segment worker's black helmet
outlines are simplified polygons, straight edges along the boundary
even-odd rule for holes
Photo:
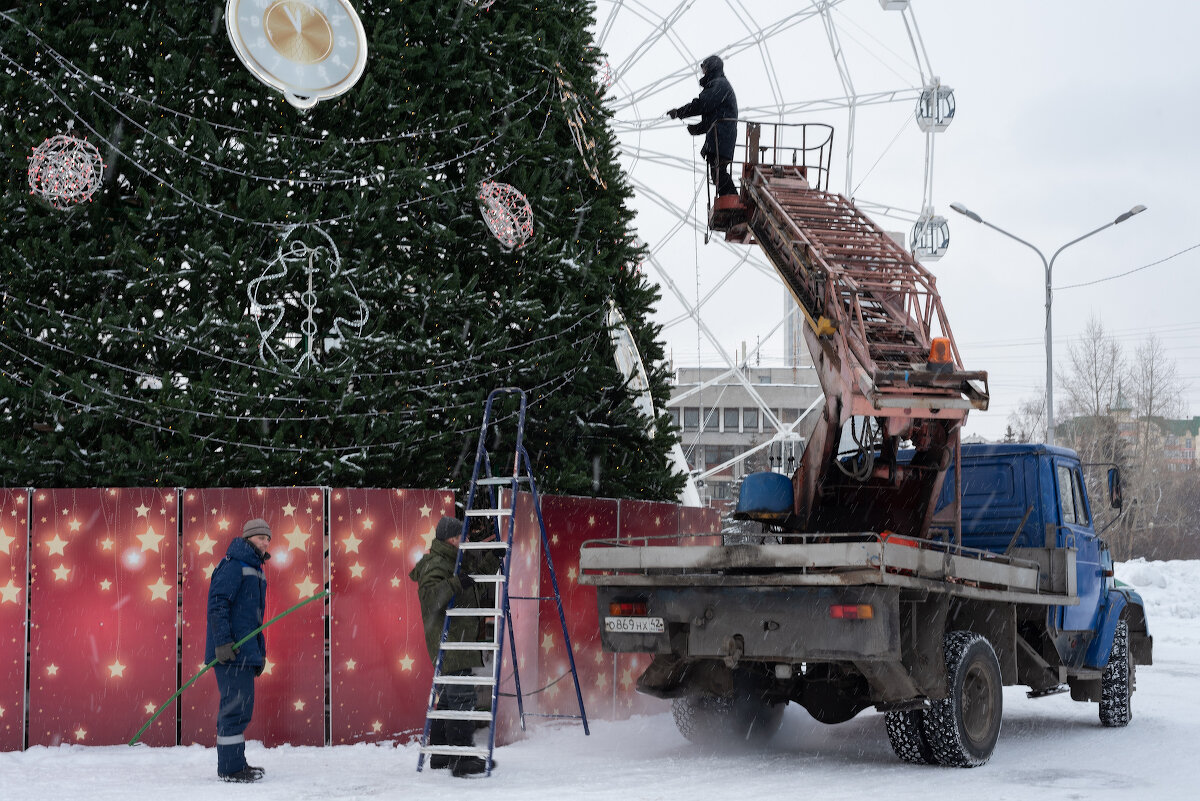
[[[703,74],[707,74],[711,71],[719,71],[723,70],[723,62],[721,58],[714,54],[706,58],[701,62],[700,67]]]

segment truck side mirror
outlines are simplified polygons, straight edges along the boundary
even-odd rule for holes
[[[1120,472],[1118,468],[1114,467],[1108,470],[1107,475],[1109,500],[1111,508],[1121,509],[1123,504]]]

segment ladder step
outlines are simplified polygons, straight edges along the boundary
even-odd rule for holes
[[[506,542],[499,540],[476,542],[470,542],[460,543],[459,550],[478,550],[501,549],[509,548]]]
[[[489,676],[476,676],[443,675],[437,676],[433,680],[435,684],[450,685],[473,686],[494,686],[496,682],[494,678]]]
[[[503,610],[498,608],[456,608],[458,607],[447,610],[446,615],[453,617],[497,617],[502,614]]]
[[[446,642],[441,644],[441,650],[448,651],[496,651],[500,647],[497,642]]]
[[[491,755],[487,748],[468,746],[430,745],[421,747],[420,752],[424,754],[471,756],[477,756],[488,759]]]
[[[515,480],[519,482],[529,482],[529,476],[518,476],[514,477],[510,476],[508,477],[492,477],[479,479],[475,482],[476,486],[505,486],[510,484]]]
[[[497,509],[485,508],[483,509],[473,509],[465,512],[465,517],[502,517],[511,516],[513,510],[509,509]]]
[[[443,710],[432,710],[427,713],[428,719],[490,721],[492,717],[490,711],[465,711]]]
[[[503,583],[507,580],[502,573],[496,573],[494,574],[470,574],[471,578],[478,583]]]

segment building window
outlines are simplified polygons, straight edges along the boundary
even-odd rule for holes
[[[742,418],[745,432],[757,432],[759,429],[759,410],[756,408],[746,408],[742,410]]]
[[[740,409],[736,408],[727,408],[723,410],[724,431],[729,432],[737,432],[739,429]]]
[[[770,384],[772,383],[770,374],[760,374],[757,378],[757,383],[762,384]]]
[[[796,408],[784,408],[782,411],[782,422],[785,424],[790,424],[799,419],[800,414],[800,410]]]
[[[731,460],[735,457],[736,453],[735,447],[731,445],[722,445],[715,448],[715,458],[712,466],[719,465]]]
[[[685,407],[683,410],[683,428],[686,430],[695,430],[699,428],[699,409],[696,407]]]
[[[676,425],[674,426],[679,426],[680,422],[680,414],[678,408],[669,408],[667,411],[670,416],[672,421]]]
[[[718,410],[714,408],[710,408],[706,410],[705,417],[704,430],[714,432],[718,430]]]

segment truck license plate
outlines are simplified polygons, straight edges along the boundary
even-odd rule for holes
[[[659,617],[605,617],[605,631],[611,633],[643,633],[660,634],[665,632],[664,618]]]

